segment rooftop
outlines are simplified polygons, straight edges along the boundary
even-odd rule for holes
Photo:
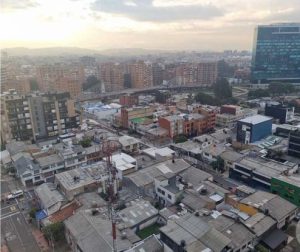
[[[225,247],[231,243],[231,240],[218,231],[214,228],[209,226],[206,222],[195,216],[190,214],[187,214],[176,220],[172,221],[168,221],[168,224],[160,229],[162,233],[166,234],[167,236],[179,245],[180,245],[182,240],[184,240],[187,247],[193,246],[194,247],[197,243],[197,249],[199,249],[199,245],[202,250],[208,248],[214,251],[222,251]],[[193,250],[198,252],[199,250]]]
[[[295,174],[288,176],[279,176],[274,179],[277,179],[293,185],[299,187],[300,187],[300,176],[298,175],[293,175]]]
[[[195,154],[201,154],[202,152],[202,147],[199,143],[190,141],[187,141],[185,142],[174,144],[171,145],[175,147],[176,148],[183,149],[183,150],[191,152]]]
[[[259,237],[274,226],[276,225],[276,221],[270,217],[265,215],[262,213],[259,212],[249,218],[244,222],[244,225],[255,233],[255,235]]]
[[[104,252],[111,252],[113,249],[112,243],[111,226],[111,222],[108,218],[107,212],[100,215],[100,213],[97,215],[92,215],[89,211],[81,210],[66,220],[64,222],[67,230],[69,230],[72,235],[76,240],[78,245],[82,251],[89,252],[99,251],[99,247]],[[130,230],[126,230],[127,238],[123,239],[121,238],[122,234],[118,229],[116,233],[117,237],[118,250],[122,251],[127,249],[131,247],[133,243],[129,240],[131,236],[136,236],[130,233]],[[138,241],[137,237],[134,241]]]
[[[290,162],[284,163],[277,162],[273,160],[259,157],[245,157],[239,161],[237,162],[240,164],[255,172],[255,171],[260,173],[268,177],[276,177],[291,169],[294,169],[297,165],[293,163]]]
[[[138,200],[132,201],[131,202],[131,206],[127,207],[119,212],[119,215],[125,224],[125,226],[130,228],[135,226],[145,221],[158,215],[158,210],[155,208],[147,201],[136,199]]]
[[[54,210],[59,210],[60,207],[58,207],[58,209],[51,209],[53,206],[61,202],[65,201],[65,199],[63,195],[57,190],[55,185],[52,183],[44,183],[35,188],[35,191],[38,196],[38,197],[42,203],[43,207],[47,210],[48,214],[52,214]]]
[[[269,212],[270,216],[274,218],[275,220],[280,221],[285,218],[292,212],[297,210],[297,206],[284,199],[279,196],[276,196],[268,201],[264,204],[263,204],[261,208],[264,212],[266,210]]]
[[[198,186],[205,180],[212,178],[212,175],[206,172],[201,170],[194,167],[189,167],[189,168],[178,175],[182,178],[183,182],[192,184],[194,188]]]
[[[224,160],[232,162],[235,162],[242,158],[244,155],[232,150],[227,150],[225,151],[220,155]]]
[[[171,149],[167,147],[162,148],[152,147],[150,148],[144,149],[142,152],[152,157],[153,158],[155,158],[157,154],[158,154],[163,157],[171,157],[175,152]]]
[[[133,168],[136,166],[136,159],[135,159],[131,156],[125,153],[118,153],[113,155],[112,156],[112,162],[115,167],[119,170],[123,170],[122,171]]]
[[[66,190],[71,190],[99,181],[105,176],[106,176],[106,169],[104,165],[100,164],[95,167],[85,168],[78,168],[60,173],[56,174],[55,173],[55,177]]]
[[[243,119],[239,120],[239,122],[241,122],[248,123],[253,125],[258,124],[263,122],[272,120],[272,118],[270,117],[259,115],[255,115],[253,116],[247,117]]]
[[[55,163],[63,162],[63,160],[59,155],[55,154],[47,156],[44,157],[36,158],[36,160],[42,168],[43,167],[48,166],[52,164],[57,164]]]
[[[135,138],[130,136],[124,135],[125,136],[121,136],[119,139],[119,141],[122,145],[123,146],[127,146],[139,143],[141,141]]]
[[[224,235],[231,240],[231,244],[229,245],[233,248],[239,248],[250,241],[254,239],[255,236],[242,224],[241,223],[237,223],[236,221],[222,215],[220,215],[215,219],[211,219],[211,220],[207,222]]]
[[[175,161],[173,164],[172,160],[168,160],[161,162],[155,164],[131,174],[125,176],[128,178],[135,184],[138,186],[145,186],[150,184],[153,183],[155,178],[162,177],[169,178],[181,172],[190,167],[190,165],[182,159],[175,159]]]
[[[162,252],[164,251],[164,247],[162,242],[155,236],[157,235],[152,235],[148,237],[134,245],[135,246],[125,251],[126,252],[152,252]]]

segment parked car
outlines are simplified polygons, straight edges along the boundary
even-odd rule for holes
[[[13,191],[11,194],[7,195],[7,199],[9,200],[17,198],[22,197],[24,193],[23,190],[15,190],[17,191]]]

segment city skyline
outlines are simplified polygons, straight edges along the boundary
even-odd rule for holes
[[[55,1],[30,0],[22,1],[12,1],[2,0],[1,4],[2,14],[0,18],[2,29],[0,40],[2,48],[21,47],[35,48],[50,47],[77,47],[101,50],[116,48],[133,48],[183,50],[210,50],[217,51],[229,49],[251,50],[253,41],[254,29],[257,25],[284,22],[299,22],[300,1],[294,0],[285,1],[275,0],[250,1],[227,0],[222,2],[215,0],[208,1],[148,0],[91,0],[73,1],[69,0]]]

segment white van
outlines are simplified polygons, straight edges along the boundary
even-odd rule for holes
[[[8,200],[17,198],[23,196],[24,192],[23,194],[23,190],[15,190],[17,191],[13,191],[11,194],[10,193],[7,197]]]

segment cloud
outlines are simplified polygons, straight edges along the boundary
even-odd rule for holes
[[[91,4],[91,8],[96,11],[109,13],[114,14],[122,15],[138,21],[166,22],[169,22],[183,20],[200,20],[209,19],[223,15],[223,11],[215,6],[211,4],[194,4],[178,5],[162,6],[158,6],[154,4],[154,0],[97,0]]]
[[[1,0],[1,9],[4,10],[11,10],[20,9],[20,10],[29,8],[38,6],[39,4],[34,0]]]

